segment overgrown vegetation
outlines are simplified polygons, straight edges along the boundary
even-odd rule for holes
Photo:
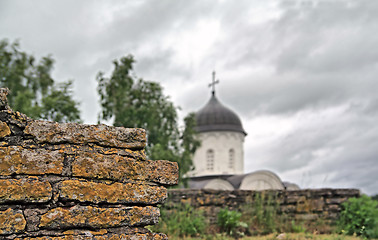
[[[210,224],[210,219],[206,219],[203,215],[205,211],[200,211],[188,205],[177,205],[173,208],[165,209],[165,206],[162,207],[162,217],[159,224],[151,229],[155,231],[167,233],[171,239],[193,236],[194,237],[200,235],[204,238],[209,239],[228,239],[228,237],[237,237],[257,235],[263,235],[285,233],[329,233],[335,230],[327,221],[320,219],[315,221],[309,220],[296,220],[287,214],[281,211],[280,204],[278,196],[268,192],[255,193],[251,200],[250,204],[243,206],[239,209],[223,209],[219,211],[216,221]]]
[[[206,223],[205,218],[202,211],[195,210],[194,208],[189,205],[179,205],[172,209],[161,209],[161,219],[159,223],[151,228],[152,231],[158,232],[162,232],[166,233],[171,237],[180,237],[189,236],[193,237],[198,236],[204,232],[205,228],[208,224]]]
[[[279,214],[279,203],[276,197],[270,194],[266,195],[262,192],[263,193],[257,193],[254,197],[252,204],[243,207],[243,220],[246,221],[251,228],[250,231],[255,234],[265,234],[275,232],[279,232],[287,229],[287,222],[286,215]]]
[[[361,237],[353,236],[347,236],[336,234],[325,234],[303,233],[287,233],[283,234],[275,233],[274,233],[262,236],[248,236],[241,238],[238,239],[243,240],[275,240],[279,239],[286,240],[362,240],[362,238]],[[168,238],[172,240],[178,239],[193,240],[205,239],[208,240],[231,240],[236,238],[232,237],[231,237],[220,234],[210,236],[208,235],[201,238],[190,238],[192,237],[184,238]]]
[[[239,237],[244,235],[245,231],[248,227],[246,223],[241,221],[241,219],[242,213],[241,213],[237,211],[233,211],[226,209],[221,209],[218,214],[217,217],[217,223],[220,228],[221,231],[226,233],[231,236]]]
[[[338,227],[341,232],[348,235],[354,235],[361,236],[365,238],[378,238],[378,201],[372,199],[365,195],[360,196],[362,197],[356,198],[352,198],[341,205],[343,209],[340,215],[338,223]]]

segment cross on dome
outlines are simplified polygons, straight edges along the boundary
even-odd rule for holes
[[[216,75],[215,71],[213,71],[212,76],[213,76],[212,81],[208,86],[212,88],[212,95],[215,95],[215,84],[218,84],[219,82],[219,80],[215,80],[215,73]]]

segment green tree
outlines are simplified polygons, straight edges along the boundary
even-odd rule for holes
[[[72,80],[58,84],[57,85],[50,75],[53,68],[54,61],[51,56],[44,57],[37,63],[34,57],[19,49],[19,44],[17,41],[10,43],[6,39],[0,41],[0,83],[2,87],[6,87],[10,89],[10,93],[8,96],[9,105],[15,110],[24,113],[30,117],[38,119],[43,119],[62,122],[80,122],[80,112],[78,108],[78,103],[72,99]]]
[[[137,79],[133,73],[133,68],[134,60],[133,56],[129,55],[118,60],[113,60],[114,69],[109,78],[105,77],[103,72],[99,72],[97,76],[98,88],[102,110],[99,116],[99,121],[106,120],[113,120],[113,126],[134,127],[145,128],[147,132],[147,146],[146,151],[149,158],[154,160],[165,159],[178,162],[180,169],[180,175],[181,179],[193,166],[192,161],[192,156],[200,142],[195,138],[194,124],[195,124],[194,114],[190,114],[184,119],[185,125],[183,130],[179,129],[178,124],[177,107],[170,101],[169,97],[164,95],[163,90],[159,83]]]

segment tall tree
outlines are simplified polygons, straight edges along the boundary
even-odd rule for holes
[[[147,146],[146,150],[149,158],[154,160],[161,159],[166,159],[178,162],[180,169],[180,177],[193,168],[192,157],[196,149],[200,143],[195,137],[194,124],[194,114],[189,114],[185,119],[185,128],[180,131],[177,118],[177,107],[170,101],[169,97],[164,95],[163,90],[159,83],[137,79],[133,73],[133,65],[135,62],[133,56],[129,55],[118,60],[113,61],[114,67],[113,71],[109,77],[105,77],[101,71],[97,76],[98,88],[102,110],[99,116],[99,121],[112,119],[115,126],[134,127],[138,127],[146,129],[147,133]]]
[[[78,103],[72,97],[72,81],[56,84],[51,76],[51,72],[53,68],[54,61],[51,56],[44,57],[37,63],[34,57],[19,49],[19,43],[16,41],[10,44],[6,39],[0,41],[0,83],[2,87],[6,87],[10,89],[10,93],[8,96],[9,105],[15,110],[19,111],[33,118],[50,120],[62,122],[80,122],[80,112],[78,108]]]

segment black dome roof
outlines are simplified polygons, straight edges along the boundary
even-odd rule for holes
[[[240,132],[246,135],[246,133],[243,128],[240,118],[233,111],[221,104],[215,96],[214,93],[209,101],[200,111],[196,113],[196,122],[197,124],[196,129],[198,132],[219,131],[233,131]]]

